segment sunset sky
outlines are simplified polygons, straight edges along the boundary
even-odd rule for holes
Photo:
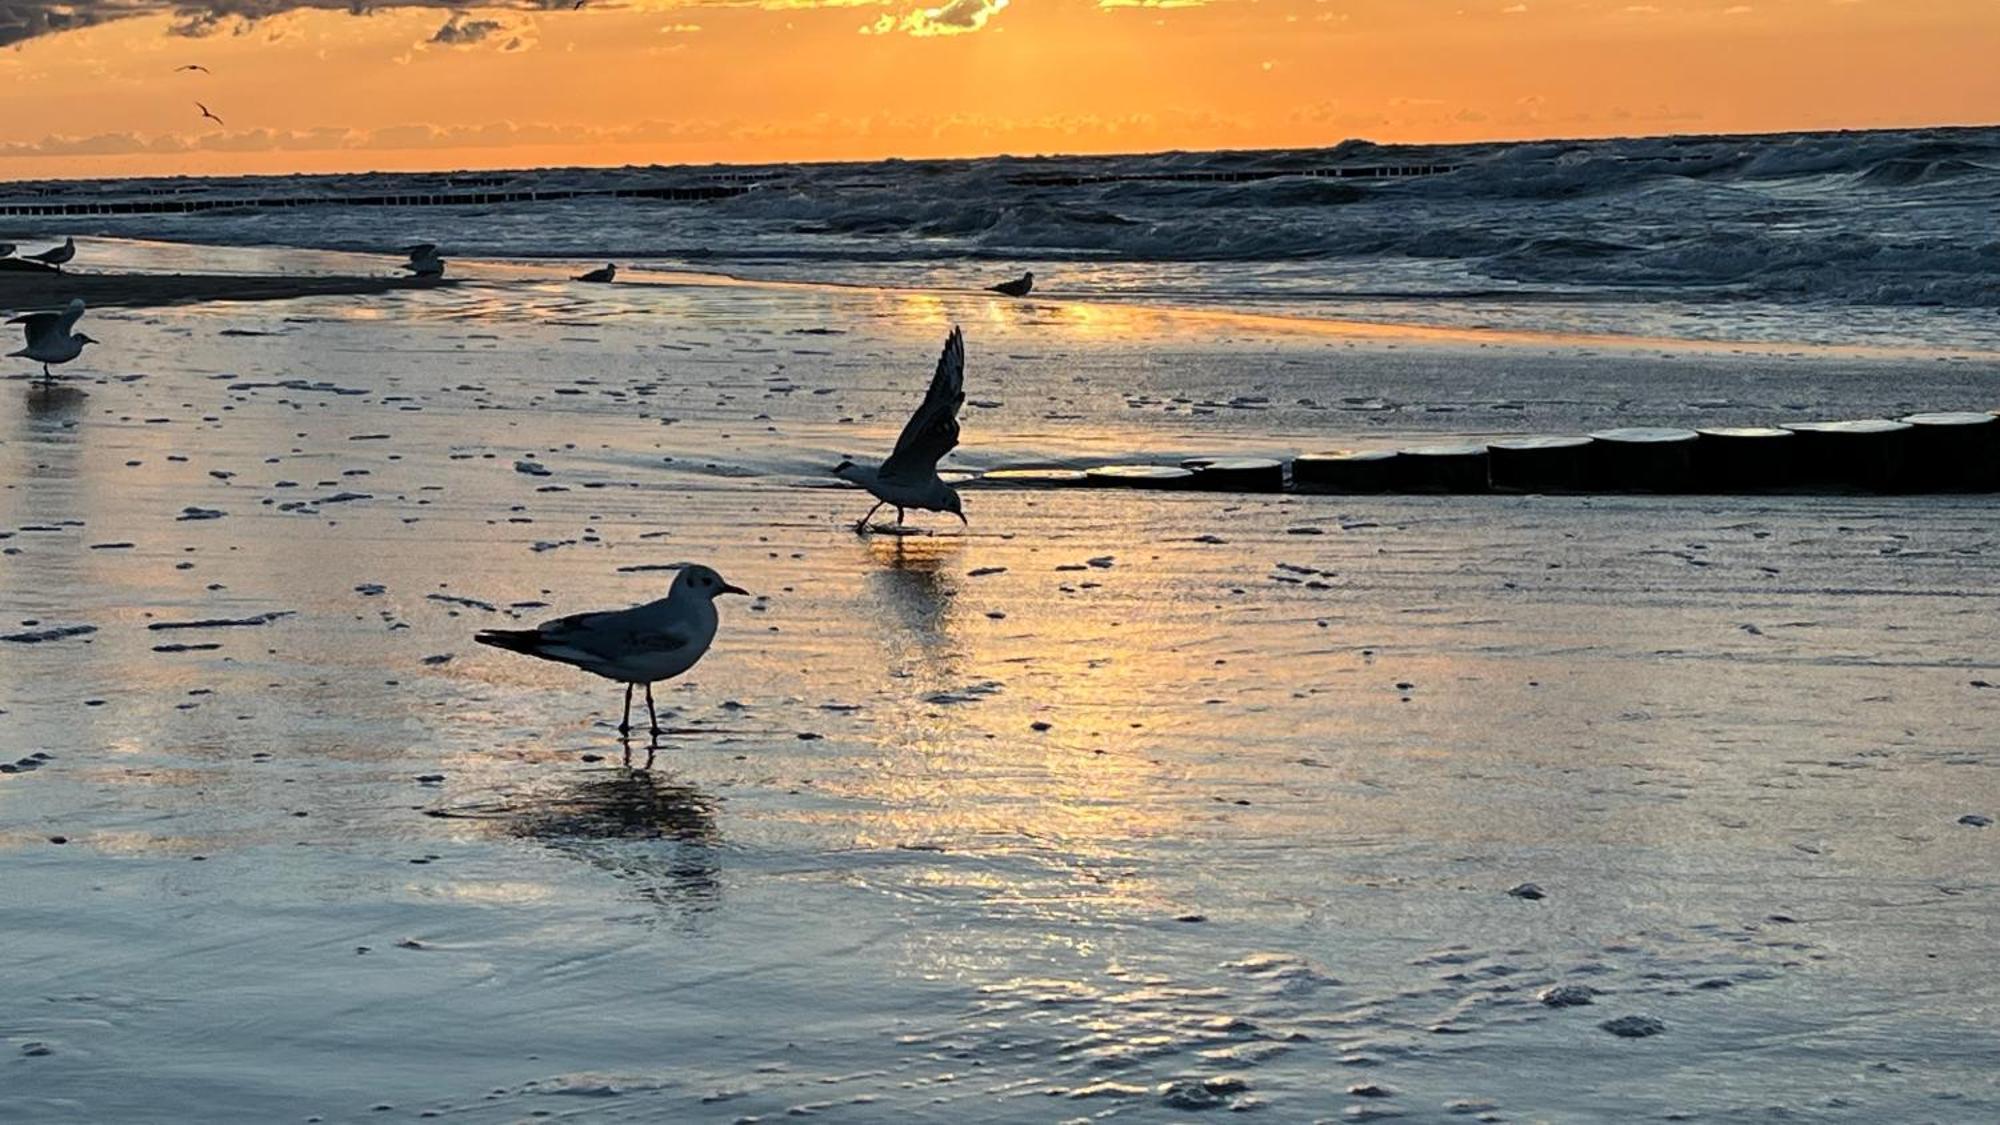
[[[588,0],[583,7],[372,6],[357,14],[342,0],[224,0],[210,7],[148,0],[0,1],[0,177],[699,162],[1326,145],[1351,137],[1407,141],[1992,123],[2000,120],[2000,0],[952,0],[938,8],[866,0]],[[195,101],[205,102],[226,124],[202,120]]]

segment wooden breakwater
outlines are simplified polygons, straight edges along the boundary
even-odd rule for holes
[[[1127,182],[1210,183],[1244,183],[1286,178],[1353,180],[1394,180],[1447,174],[1459,170],[1462,164],[1384,164],[1287,169],[1202,170],[1107,173],[1030,173],[1011,176],[1009,181],[1022,186],[1068,187]]]
[[[970,482],[996,487],[1111,487],[1236,492],[1301,491],[1351,494],[1504,493],[1754,495],[2000,493],[2000,411],[1913,414],[1899,419],[1867,419],[1689,430],[1663,427],[1622,427],[1573,436],[1440,439],[1404,447],[1307,453],[1287,458],[1194,458],[1175,464],[1130,464],[1088,468],[1008,468],[977,475]]]
[[[368,193],[177,198],[130,198],[95,200],[51,199],[0,201],[0,217],[59,217],[105,215],[176,214],[239,210],[272,210],[303,207],[411,207],[486,206],[596,198],[620,198],[694,202],[731,198],[753,190],[753,183],[711,183],[690,185],[605,188],[525,188],[506,190],[447,190]]]

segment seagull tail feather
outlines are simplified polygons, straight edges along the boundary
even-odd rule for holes
[[[474,640],[478,643],[528,655],[538,655],[543,640],[537,630],[482,630],[475,635]]]

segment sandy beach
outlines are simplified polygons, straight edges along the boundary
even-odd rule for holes
[[[1992,357],[1404,330],[933,290],[731,284],[632,270],[632,285],[584,286],[473,265],[449,288],[322,289],[282,302],[230,283],[189,304],[92,310],[97,348],[54,393],[10,384],[0,425],[0,868],[9,969],[0,980],[0,1119],[100,1121],[758,1121],[1180,1121],[1250,1110],[1257,1119],[1978,1121],[2000,1116],[1992,973],[1999,810],[2000,585],[1990,497],[1353,497],[967,489],[968,530],[861,540],[849,528],[867,504],[825,470],[892,442],[952,322],[969,338],[963,468],[1387,445],[1430,434],[1568,433],[1614,425],[1750,424],[1994,406]],[[659,693],[675,727],[650,774],[619,769],[615,686],[473,645],[473,631],[657,597],[678,561],[706,561],[757,596],[726,605],[714,652]]]

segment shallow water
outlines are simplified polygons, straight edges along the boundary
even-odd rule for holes
[[[1747,422],[1990,405],[1991,364],[1801,350],[1800,355],[1335,333],[1319,325],[881,291],[668,285],[593,289],[496,277],[453,290],[348,300],[93,314],[104,365],[56,396],[9,384],[0,425],[0,625],[13,632],[96,631],[0,646],[0,930],[0,1117],[34,1120],[775,1120],[1174,1120],[1259,1108],[1268,1120],[1355,1119],[1969,1121],[1997,1116],[1994,833],[1958,818],[1997,814],[1995,549],[1989,498],[1372,498],[969,490],[970,533],[859,540],[845,526],[866,507],[824,468],[890,443],[951,319],[969,329],[966,466],[1374,444],[1425,433],[1566,432],[1617,422]],[[615,687],[471,644],[475,628],[650,598],[692,557],[760,595],[727,605],[716,650],[660,694],[676,728],[649,774],[618,769]],[[1665,1030],[1625,1039],[1599,1025],[1638,1015]],[[1544,991],[1580,983],[1590,1005],[1549,1007]]]

